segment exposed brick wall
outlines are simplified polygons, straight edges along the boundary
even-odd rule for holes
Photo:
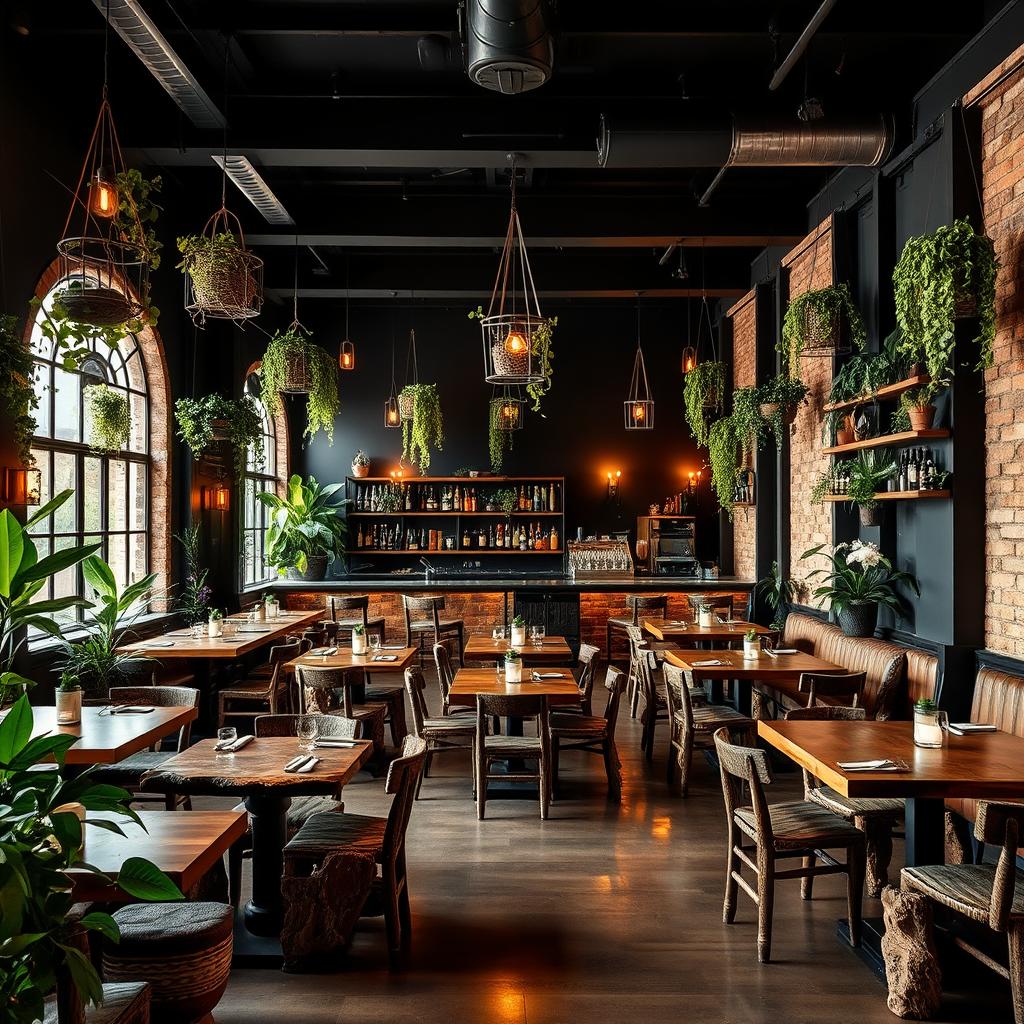
[[[982,187],[985,230],[992,239],[1001,263],[996,286],[996,332],[993,367],[986,372],[986,583],[985,640],[987,648],[1017,657],[1024,657],[1024,387],[1024,293],[1017,283],[1024,251],[1024,47],[1020,48],[964,98],[966,103],[977,103],[982,119]]]
[[[733,389],[756,385],[756,310],[755,293],[752,289],[727,312],[732,322]],[[735,511],[733,523],[733,571],[736,576],[746,579],[754,579],[756,572],[756,519],[749,508]]]
[[[832,542],[830,506],[812,505],[810,496],[815,483],[828,468],[829,457],[821,454],[820,428],[825,404],[832,380],[832,358],[815,356],[801,358],[800,374],[809,391],[808,402],[800,408],[795,424],[790,429],[790,556],[789,575],[801,582],[812,568],[799,561],[800,555],[812,546]],[[783,259],[783,265],[789,268],[789,298],[832,284],[831,219],[823,222]]]

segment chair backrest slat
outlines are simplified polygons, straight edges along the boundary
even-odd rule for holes
[[[668,599],[666,595],[628,595],[626,599],[627,606],[631,611],[633,625],[638,626],[641,616],[656,617],[655,612],[663,619],[667,611]]]
[[[255,734],[257,738],[272,737],[293,737],[297,735],[297,720],[303,716],[286,714],[262,715],[255,718]],[[361,723],[356,720],[332,715],[315,715],[319,736],[324,737],[346,739],[361,738]]]
[[[1013,903],[1016,878],[1016,856],[1021,836],[1024,832],[1024,804],[1002,803],[983,801],[978,804],[975,823],[975,837],[982,842],[1002,847],[994,876],[989,915],[989,925],[994,931],[1002,932],[1006,930]]]
[[[389,765],[385,788],[386,793],[394,795],[387,819],[382,858],[393,863],[400,857],[404,848],[406,834],[414,800],[417,780],[423,768],[427,746],[421,737],[407,735],[403,742],[402,754]]]
[[[180,706],[198,708],[200,703],[200,692],[197,688],[170,686],[131,686],[129,687],[111,687],[109,691],[110,704],[119,705],[141,704],[162,707],[175,707]],[[182,752],[189,746],[192,722],[187,722],[178,730],[177,751]]]
[[[627,679],[626,673],[613,666],[609,665],[607,669],[604,686],[608,693],[608,697],[604,716],[606,720],[608,738],[613,741],[622,694],[625,690]]]
[[[450,701],[450,690],[454,677],[449,653],[445,644],[440,643],[433,645],[433,653],[442,700],[443,709],[447,711]]]
[[[798,683],[799,692],[808,693],[807,706],[812,708],[820,698],[825,697],[836,700],[848,697],[850,706],[858,707],[862,700],[866,677],[866,673],[862,671],[848,674],[830,674],[809,672],[801,673]]]
[[[405,670],[404,677],[406,689],[409,698],[413,719],[414,735],[422,736],[424,721],[428,716],[424,692],[426,684],[423,673],[418,666],[411,666]]]
[[[365,628],[368,624],[369,595],[349,595],[341,597],[334,597],[330,598],[331,610],[331,617],[334,622],[338,621],[337,611],[356,611],[361,612],[362,621]]]
[[[771,784],[773,780],[770,764],[764,751],[731,743],[728,728],[722,727],[714,733],[714,741],[719,762],[727,817],[730,824],[739,801],[739,782],[749,785],[759,843],[764,849],[771,849],[774,844],[769,810],[763,787]]]

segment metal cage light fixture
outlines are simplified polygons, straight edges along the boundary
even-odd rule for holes
[[[691,325],[691,319],[690,300],[687,298],[685,307],[686,311],[686,345],[682,351],[681,362],[681,371],[684,376],[696,368],[699,360],[698,348],[693,344]]]
[[[346,291],[345,314],[345,330],[344,339],[341,343],[339,349],[338,364],[340,369],[346,371],[354,371],[356,359],[354,343],[350,339],[350,299],[349,276],[349,262],[346,258]]]
[[[628,397],[624,402],[624,425],[626,430],[650,430],[654,428],[654,402],[651,395],[641,344],[640,329],[640,306],[638,297],[637,312],[637,346]]]
[[[526,403],[521,394],[519,387],[514,385],[507,385],[499,390],[496,388],[491,400],[491,405],[496,418],[495,423],[496,428],[507,433],[522,430],[525,421]]]
[[[395,354],[394,335],[392,329],[391,348],[391,388],[387,399],[384,404],[384,427],[390,429],[397,429],[401,427],[402,421],[395,379]]]

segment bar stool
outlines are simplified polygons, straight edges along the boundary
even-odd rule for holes
[[[386,621],[384,616],[368,617],[369,595],[356,595],[330,598],[330,622],[326,623],[328,630],[332,632],[331,641],[350,640],[352,628],[361,623],[366,634],[375,633],[380,636],[382,644],[386,642]],[[357,613],[353,618],[338,619],[338,611]]]
[[[626,626],[639,626],[642,616],[664,619],[667,612],[668,599],[666,595],[626,595],[626,605],[631,611],[631,617],[610,617],[607,621],[607,641],[608,661],[612,664],[613,656],[613,631],[625,633]]]
[[[464,624],[462,619],[441,619],[439,614],[445,607],[445,600],[444,596],[424,597],[402,595],[406,632],[406,647],[418,646],[419,652],[419,660],[422,668],[425,658],[424,642],[429,636],[429,647],[454,639],[457,645],[459,665],[463,667],[463,650]],[[428,615],[430,618],[414,618],[413,615]]]

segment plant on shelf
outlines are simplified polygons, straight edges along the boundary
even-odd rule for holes
[[[758,389],[759,412],[770,426],[777,446],[781,448],[785,433],[784,428],[795,421],[799,407],[807,398],[808,388],[799,377],[780,373]]]
[[[130,677],[151,664],[153,659],[121,650],[130,641],[136,621],[147,609],[157,574],[151,573],[122,590],[111,567],[97,555],[91,555],[82,562],[83,578],[92,592],[93,603],[84,623],[86,632],[82,639],[71,641],[62,638],[57,664],[61,671],[77,676],[84,688],[105,697],[111,686],[126,682]]]
[[[328,566],[345,553],[346,521],[337,514],[351,501],[344,499],[337,503],[331,500],[342,484],[321,485],[311,475],[305,483],[298,474],[289,479],[286,496],[281,497],[271,492],[261,492],[256,497],[272,512],[266,537],[268,565],[290,578],[312,580],[324,579]]]
[[[808,342],[832,337],[831,349],[837,348],[838,335],[845,327],[851,347],[859,351],[863,349],[866,342],[866,332],[861,314],[853,300],[847,283],[804,292],[790,300],[785,315],[778,349],[783,356],[789,376],[799,378],[800,358]]]
[[[510,488],[505,488],[497,491],[493,496],[493,503],[495,508],[507,517],[510,517],[518,508],[518,498],[516,492]]]
[[[337,362],[326,350],[313,342],[300,326],[294,325],[284,332],[277,331],[269,343],[261,363],[261,400],[271,416],[278,414],[282,409],[281,392],[305,393],[307,419],[303,437],[312,439],[320,429],[326,434],[329,444],[333,445],[334,422],[341,408],[337,384]]]
[[[207,584],[208,570],[201,567],[201,528],[197,525],[192,525],[173,537],[181,544],[184,567],[184,581],[175,603],[175,608],[182,618],[185,624],[189,626],[206,621],[212,590]]]
[[[825,497],[834,493],[834,474],[832,468],[821,473],[821,474],[813,486],[810,495],[810,500],[812,504],[819,505],[823,503]]]
[[[971,340],[979,345],[976,369],[992,366],[995,329],[995,281],[999,263],[991,239],[973,230],[968,220],[961,218],[931,234],[908,239],[893,273],[894,294],[897,320],[902,330],[901,350],[908,356],[924,362],[931,380],[939,384],[949,383],[954,370],[955,321],[960,317],[974,315],[978,318],[977,332]]]
[[[722,509],[728,512],[731,518],[736,484],[738,440],[733,422],[731,417],[723,417],[712,424],[708,433],[708,447],[713,486]]]
[[[932,426],[936,410],[932,401],[939,389],[938,385],[931,383],[905,392],[900,398],[900,408],[905,412],[910,429],[916,431],[929,430]]]
[[[762,447],[765,440],[765,420],[761,413],[759,390],[756,386],[737,388],[733,393],[733,410],[731,416],[741,452],[741,460],[745,465],[749,462],[754,453]]]
[[[890,608],[896,615],[903,615],[905,603],[897,588],[904,585],[919,596],[920,590],[916,577],[904,571],[896,570],[875,544],[855,541],[838,545],[829,553],[824,544],[810,549],[800,557],[804,560],[823,555],[829,562],[829,569],[813,569],[807,576],[807,580],[818,579],[824,580],[812,593],[821,601],[828,601],[844,633],[849,636],[864,637],[874,635],[879,606]]]
[[[364,478],[369,475],[370,458],[363,450],[358,449],[352,459],[351,468],[353,476],[357,478]]]
[[[178,435],[189,448],[194,458],[199,460],[215,441],[226,440],[230,444],[235,477],[241,479],[249,465],[258,470],[263,467],[265,459],[264,437],[262,419],[255,403],[247,394],[239,399],[232,399],[213,393],[197,399],[181,398],[175,402],[174,412],[178,427]]]
[[[402,487],[398,484],[392,482],[385,485],[378,490],[377,505],[378,511],[386,513],[392,513],[401,511],[403,507],[403,498]]]
[[[0,318],[0,407],[11,423],[14,441],[21,465],[26,468],[33,466],[34,460],[31,451],[31,442],[36,430],[37,422],[33,412],[39,405],[33,382],[35,374],[35,361],[31,350],[17,332],[17,317],[3,313]]]
[[[130,805],[131,795],[123,789],[95,782],[93,769],[65,778],[65,756],[78,737],[70,733],[34,735],[34,718],[27,696],[23,694],[0,722],[0,898],[3,913],[0,922],[0,1019],[6,1024],[32,1024],[45,1018],[44,999],[56,987],[76,990],[83,1004],[99,1005],[104,995],[99,975],[83,948],[87,933],[97,932],[115,943],[119,937],[118,925],[108,913],[92,909],[80,917],[71,912],[74,902],[68,869],[100,875],[84,856],[84,829],[96,828],[122,835],[125,819],[142,824]],[[138,901],[183,899],[177,886],[148,860],[130,856],[120,865],[116,887]],[[84,825],[76,812],[79,808],[91,813]]]
[[[431,460],[431,446],[442,451],[444,439],[443,418],[436,384],[411,384],[402,389],[399,398],[406,396],[413,401],[413,418],[402,422],[403,449],[402,461],[416,465],[421,475],[427,475]]]
[[[796,581],[783,575],[780,571],[777,561],[773,561],[769,574],[756,583],[756,591],[764,597],[766,602],[773,612],[772,629],[780,630],[784,627],[786,613],[790,604],[797,592],[798,585]]]
[[[496,475],[501,475],[506,453],[513,451],[514,431],[507,429],[505,425],[506,421],[502,411],[507,408],[508,402],[502,398],[492,398],[489,403],[489,451],[491,471]]]
[[[695,442],[702,447],[709,447],[709,418],[711,413],[721,405],[725,390],[726,368],[724,363],[716,361],[707,361],[698,363],[686,376],[684,382],[684,402],[686,419]]]
[[[861,524],[871,526],[878,524],[878,503],[875,493],[883,489],[884,484],[896,472],[897,466],[885,449],[865,449],[858,452],[855,458],[850,460],[846,493],[850,503],[859,507]]]
[[[83,399],[86,415],[88,444],[94,450],[104,455],[119,452],[127,448],[131,437],[131,414],[129,400],[124,392],[108,387],[104,382],[83,387]]]

